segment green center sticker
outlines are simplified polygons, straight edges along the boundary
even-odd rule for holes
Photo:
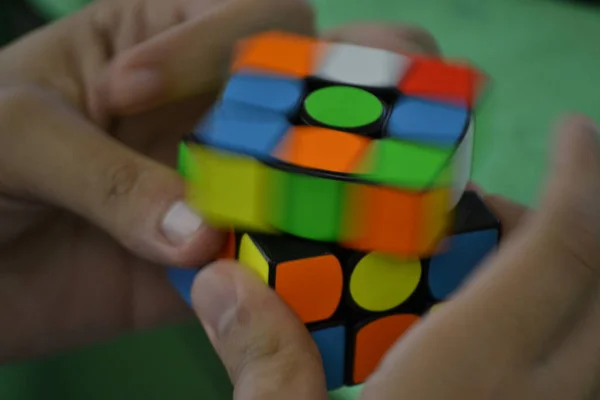
[[[320,89],[308,95],[304,103],[305,109],[309,116],[315,120],[329,126],[343,128],[355,128],[367,125],[378,120],[383,112],[383,105],[379,99],[374,95],[364,90],[352,87],[340,86],[333,86]]]

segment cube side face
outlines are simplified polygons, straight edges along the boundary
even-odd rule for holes
[[[495,250],[500,239],[501,229],[499,222],[475,192],[466,192],[457,206],[452,231],[441,244],[436,254],[427,258],[402,258],[378,252],[362,252],[329,243],[324,243],[286,236],[238,232],[236,240],[230,241],[224,247],[226,258],[231,258],[231,243],[236,245],[235,256],[239,262],[254,271],[264,283],[274,289],[307,326],[322,356],[329,390],[363,383],[373,373],[384,355],[412,326],[448,300],[477,269],[482,260]],[[168,277],[183,298],[190,304],[191,287],[198,269],[168,268]]]
[[[198,126],[193,135],[194,143],[189,145],[198,156],[183,162],[188,172],[194,165],[199,174],[187,176],[189,197],[197,211],[215,225],[264,232],[278,232],[312,240],[343,243],[364,251],[378,251],[403,256],[428,256],[451,223],[452,193],[462,190],[456,182],[455,164],[467,165],[472,149],[461,145],[470,126],[476,86],[472,81],[480,75],[472,68],[444,63],[438,60],[418,59],[383,50],[351,45],[329,43],[282,32],[266,32],[250,38],[241,45],[232,66],[233,75],[214,109]],[[419,205],[411,205],[415,211],[413,221],[393,226],[382,225],[352,210],[380,188],[423,199]],[[451,87],[436,75],[441,73],[448,77],[460,77],[459,83]],[[428,201],[427,194],[444,192],[443,201]],[[389,209],[393,220],[401,220],[399,206]],[[289,54],[290,59],[273,55],[275,50]],[[369,207],[377,207],[379,203],[371,198]],[[428,75],[434,83],[428,84]]]

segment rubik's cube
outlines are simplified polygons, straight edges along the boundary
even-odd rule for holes
[[[240,46],[232,66],[232,74],[217,104],[180,147],[180,170],[187,181],[187,202],[213,225],[233,230],[226,254],[252,269],[273,288],[306,324],[321,351],[330,389],[363,382],[377,365],[385,351],[435,304],[446,299],[499,241],[500,225],[476,194],[464,191],[470,175],[474,131],[472,113],[483,81],[482,75],[468,65],[345,44],[330,43],[282,32],[268,32],[246,39]],[[195,272],[173,268],[169,273],[173,282],[185,296]]]

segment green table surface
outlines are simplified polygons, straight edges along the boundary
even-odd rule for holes
[[[425,1],[391,0],[316,0],[320,26],[326,28],[356,20],[412,22],[426,27],[437,36],[445,53],[450,56],[467,57],[480,66],[494,79],[488,98],[479,114],[474,179],[488,190],[501,193],[527,204],[533,204],[544,180],[551,142],[551,126],[563,112],[573,110],[586,113],[600,121],[600,48],[597,43],[600,26],[600,14],[594,10],[555,0],[431,0]],[[198,324],[192,321],[188,324],[118,338],[111,342],[45,359],[0,369],[0,399],[129,399],[200,399],[219,400],[232,398],[231,386],[223,369]],[[333,399],[354,399],[359,388],[341,389],[332,395]]]

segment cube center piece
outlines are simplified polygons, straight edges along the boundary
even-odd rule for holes
[[[383,101],[369,91],[354,87],[337,85],[320,88],[308,94],[304,100],[301,116],[303,123],[314,126],[325,126],[332,129],[355,131],[359,134],[375,139],[380,139],[384,138],[384,132],[381,128],[388,108]]]

